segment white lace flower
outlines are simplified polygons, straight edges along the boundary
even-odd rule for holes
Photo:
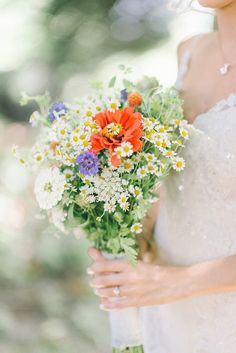
[[[111,213],[115,211],[115,205],[111,204],[113,203],[107,202],[104,204],[104,210],[108,212],[109,213]]]
[[[51,221],[57,229],[58,228],[61,232],[65,232],[65,226],[64,222],[66,218],[66,213],[59,207],[54,207],[56,208],[52,208],[51,215]]]
[[[61,173],[58,168],[49,168],[42,170],[36,179],[34,190],[37,200],[41,209],[47,210],[57,205],[57,204],[62,198],[63,193],[65,189],[66,181],[65,175]]]

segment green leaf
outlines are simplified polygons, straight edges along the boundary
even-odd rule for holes
[[[124,69],[125,71],[125,65],[121,64],[120,65],[119,63],[118,68],[123,71]]]
[[[116,76],[113,76],[109,82],[109,83],[108,87],[111,88],[115,86],[116,78]]]

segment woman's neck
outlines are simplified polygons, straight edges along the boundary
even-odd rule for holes
[[[229,5],[221,9],[217,9],[216,11],[217,19],[217,23],[220,41],[223,43],[225,50],[230,50],[230,49],[235,51],[236,49],[236,0]],[[233,53],[236,54],[236,52]]]

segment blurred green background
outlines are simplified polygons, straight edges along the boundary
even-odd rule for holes
[[[33,193],[33,179],[24,168],[17,164],[11,154],[11,147],[13,143],[25,147],[31,144],[35,135],[28,125],[28,118],[34,107],[20,107],[18,103],[22,91],[32,94],[40,94],[48,89],[54,99],[61,98],[67,100],[86,94],[89,90],[88,82],[92,79],[107,79],[116,72],[118,64],[124,64],[133,68],[133,78],[137,78],[144,74],[157,76],[163,84],[172,84],[176,77],[176,47],[178,42],[189,35],[210,30],[214,19],[210,15],[193,11],[179,15],[167,10],[166,1],[156,0],[66,0],[0,0],[0,41],[1,45],[0,66],[0,317],[0,353],[109,353],[110,339],[107,315],[98,308],[98,300],[89,287],[86,268],[90,262],[87,255],[88,243],[79,233],[58,238],[56,233],[52,235],[44,221],[37,216],[38,211]]]

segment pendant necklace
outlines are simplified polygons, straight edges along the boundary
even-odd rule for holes
[[[224,76],[227,75],[233,65],[236,64],[236,61],[235,61],[231,63],[230,63],[226,61],[225,61],[223,52],[219,36],[218,36],[220,51],[221,51],[221,55],[224,61],[223,65],[219,68],[219,71],[220,75]]]

